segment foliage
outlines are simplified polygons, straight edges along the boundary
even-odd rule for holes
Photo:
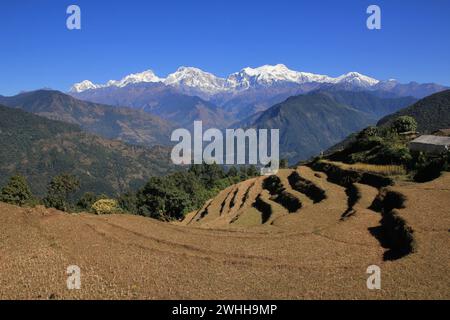
[[[49,184],[47,191],[47,195],[44,199],[44,204],[48,207],[52,207],[62,211],[69,211],[73,209],[73,206],[70,197],[75,191],[77,191],[80,185],[80,182],[77,177],[69,174],[60,174],[62,175],[55,176]]]
[[[417,129],[417,122],[413,117],[409,116],[400,116],[393,122],[391,127],[394,131],[398,133],[411,132],[415,132]]]
[[[97,201],[92,205],[92,210],[93,210],[95,214],[109,214],[122,212],[118,204],[117,200],[111,199],[101,199]]]
[[[81,196],[76,205],[76,207],[77,211],[92,212],[93,212],[92,205],[97,201],[101,199],[106,199],[108,198],[105,194],[99,195],[94,194],[96,193],[90,192],[86,192]]]
[[[226,173],[221,166],[214,164],[204,164],[198,165],[192,165],[187,171],[174,173],[164,177],[151,177],[145,186],[136,193],[129,192],[118,197],[118,203],[123,210],[132,213],[164,220],[180,219],[187,213],[198,209],[209,199],[213,197],[219,192],[227,187],[251,176],[256,176],[258,172],[257,168],[253,166],[246,167],[242,166],[238,170],[232,166]]]
[[[279,168],[281,169],[285,169],[289,167],[288,164],[288,160],[286,159],[281,159],[279,164]]]
[[[25,178],[22,176],[16,175],[18,176],[12,176],[6,186],[3,187],[0,192],[0,201],[16,205],[23,206],[29,204],[33,201],[33,196]]]
[[[77,126],[63,122],[51,120],[17,109],[0,106],[0,186],[5,185],[11,175],[19,174],[25,177],[34,195],[45,198],[48,184],[53,177],[62,173],[68,172],[77,176],[81,180],[80,189],[75,196],[80,197],[86,192],[105,193],[110,197],[130,189],[137,189],[143,186],[149,177],[163,175],[175,169],[168,157],[169,149],[165,147],[155,147],[131,146],[118,141],[107,140],[84,132]]]

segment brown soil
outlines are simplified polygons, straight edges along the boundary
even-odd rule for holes
[[[284,207],[283,198],[262,189],[264,177],[252,179],[226,189],[199,210],[188,215],[183,222],[170,224],[139,216],[123,215],[98,216],[87,214],[68,214],[40,207],[32,209],[22,208],[0,203],[0,299],[11,299],[235,299],[450,299],[450,173],[427,184],[408,184],[392,187],[387,191],[400,193],[405,196],[404,208],[397,208],[382,214],[398,216],[411,232],[415,244],[414,251],[396,259],[388,259],[386,254],[390,249],[385,242],[381,214],[369,208],[379,192],[375,188],[358,183],[354,186],[360,196],[352,208],[352,214],[343,219],[343,215],[348,209],[348,196],[345,188],[328,181],[325,174],[315,172],[306,167],[298,167],[297,171],[301,177],[325,191],[326,198],[316,203],[303,193],[293,189],[288,180],[292,170],[280,170],[281,191],[300,200],[302,207],[294,213]],[[370,290],[366,288],[367,266],[376,264],[381,268],[381,290]],[[68,290],[66,269],[69,265],[78,265],[81,269],[81,290]],[[269,213],[269,218],[263,223],[261,208],[254,205],[258,198]]]

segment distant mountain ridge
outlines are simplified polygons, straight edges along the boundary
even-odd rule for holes
[[[101,103],[116,106],[124,106],[143,111],[158,116],[179,126],[186,127],[192,126],[193,122],[197,120],[203,121],[205,127],[223,127],[235,120],[222,109],[217,107],[214,103],[204,100],[197,96],[192,96],[181,93],[174,88],[160,83],[152,83],[144,82],[121,87],[105,87],[94,90],[90,90],[72,95],[80,99],[97,103]]]
[[[0,97],[0,104],[21,109],[53,120],[57,120],[78,125],[87,131],[109,139],[117,139],[129,143],[149,146],[158,145],[166,145],[170,144],[170,133],[174,129],[174,125],[158,117],[145,112],[141,110],[135,110],[128,108],[113,107],[108,105],[98,104],[79,100],[57,91],[47,90],[38,90],[17,95],[10,97]]]
[[[164,175],[169,171],[174,169],[170,161],[170,148],[156,146],[151,148],[140,146],[131,146],[120,141],[106,139],[84,132],[78,125],[52,120],[26,112],[16,108],[11,108],[0,105],[0,171],[0,186],[4,186],[11,175],[20,174],[26,177],[34,193],[39,196],[45,195],[47,185],[51,178],[62,173],[71,173],[80,178],[81,183],[80,194],[89,191],[99,194],[103,193],[113,195],[140,187],[152,176]]]

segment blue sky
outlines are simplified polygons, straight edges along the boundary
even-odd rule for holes
[[[312,1],[290,0],[265,1],[261,0],[180,0],[148,1],[22,0],[1,2],[0,37],[0,94],[11,95],[20,91],[47,87],[67,91],[73,83],[86,79],[101,83],[111,79],[118,79],[130,73],[151,69],[159,76],[165,76],[182,65],[193,66],[224,76],[248,66],[283,63],[292,69],[336,76],[351,71],[357,71],[379,79],[395,78],[402,82],[436,82],[450,86],[450,0],[387,1],[371,0],[316,0]],[[382,12],[382,30],[373,31],[366,29],[366,8],[371,4],[380,5]],[[71,4],[80,5],[82,13],[82,30],[69,31],[66,27],[66,8]]]

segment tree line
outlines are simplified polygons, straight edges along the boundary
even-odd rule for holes
[[[67,212],[89,212],[98,214],[111,213],[128,213],[150,217],[166,221],[178,219],[182,219],[187,213],[200,208],[209,199],[213,197],[222,190],[231,185],[259,175],[259,170],[255,165],[225,168],[216,164],[204,164],[193,165],[187,170],[178,172],[162,177],[151,177],[145,185],[136,191],[130,191],[111,198],[106,195],[87,192],[76,200],[74,196],[79,189],[81,182],[78,177],[70,174],[62,174],[54,177],[48,184],[46,197],[40,199],[34,196],[24,176],[17,175],[11,177],[8,182],[0,191],[0,201],[21,206],[30,206],[41,205]],[[286,161],[282,160],[282,166],[287,166]]]

